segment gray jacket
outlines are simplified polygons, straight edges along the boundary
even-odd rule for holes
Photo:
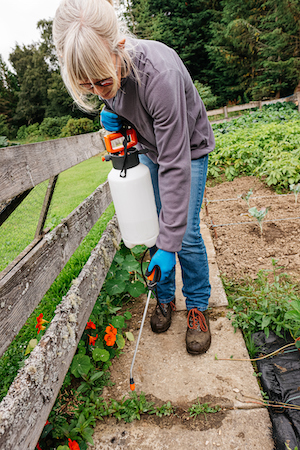
[[[111,110],[128,121],[137,132],[139,142],[142,147],[149,149],[148,155],[151,160],[159,165],[159,185],[162,207],[159,219],[160,232],[156,243],[157,247],[170,252],[175,252],[180,250],[186,227],[190,192],[191,168],[191,159],[197,159],[209,153],[214,149],[215,143],[213,132],[207,117],[206,110],[187,70],[176,52],[160,42],[153,41],[129,39],[130,45],[134,45],[134,63],[139,75],[139,81],[132,75],[122,80],[121,87],[114,98],[105,102]]]

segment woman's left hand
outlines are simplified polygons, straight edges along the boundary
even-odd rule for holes
[[[148,271],[151,273],[153,270],[155,266],[159,266],[161,273],[161,277],[160,281],[164,281],[170,274],[176,263],[175,253],[162,250],[163,249],[158,249],[155,254],[154,254],[148,267]]]

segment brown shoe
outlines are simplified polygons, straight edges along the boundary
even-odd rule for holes
[[[150,320],[151,327],[153,332],[158,333],[162,333],[168,330],[171,324],[172,315],[172,311],[176,310],[175,302],[175,298],[174,301],[169,302],[171,303],[165,303],[167,304],[157,302],[157,304],[153,313]]]
[[[208,312],[206,311],[201,312],[196,308],[192,308],[188,313],[187,321],[186,346],[187,352],[193,355],[196,355],[204,353],[209,349],[211,342],[211,335],[209,325],[209,321]]]

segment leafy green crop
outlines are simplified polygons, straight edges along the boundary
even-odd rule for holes
[[[216,149],[210,154],[208,175],[212,177],[217,177],[223,174],[230,181],[241,175],[254,175],[264,180],[270,186],[287,189],[289,185],[298,183],[300,179],[300,114],[290,106],[283,105],[278,112],[278,105],[271,105],[274,107],[250,113],[227,123],[213,126],[216,140]]]

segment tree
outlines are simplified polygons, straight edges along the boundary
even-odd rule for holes
[[[300,3],[296,0],[283,0],[279,2],[272,0],[267,0],[265,4],[267,13],[263,20],[261,25],[262,31],[260,39],[263,44],[260,49],[259,54],[262,63],[260,72],[257,78],[257,84],[254,90],[254,96],[260,98],[267,96],[282,96],[291,94],[300,81]]]
[[[41,52],[36,44],[28,46],[23,45],[22,49],[18,44],[9,58],[9,59],[16,73],[20,89],[18,97],[18,101],[15,118],[20,124],[26,123],[28,125],[37,122],[41,122],[44,118],[47,102],[47,92],[48,84],[51,74],[48,66],[45,60],[43,52]]]
[[[206,72],[208,60],[207,52],[205,46],[210,37],[209,23],[215,15],[218,9],[219,1],[207,0],[190,0],[186,1],[168,0],[132,0],[127,7],[127,12],[126,16],[132,30],[138,37],[142,38],[158,40],[173,48],[180,56],[194,79],[198,79],[203,82],[207,82]]]

